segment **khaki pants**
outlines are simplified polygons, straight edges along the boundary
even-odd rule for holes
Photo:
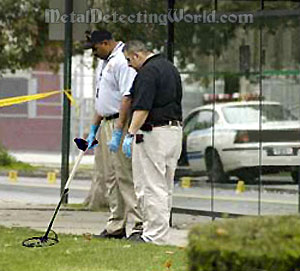
[[[178,126],[164,126],[162,127],[154,127],[151,132],[137,132],[144,135],[144,142],[137,144],[134,141],[133,148],[133,175],[136,192],[143,214],[144,228],[142,237],[145,241],[149,241],[158,244],[165,244],[168,240],[170,212],[172,205],[172,197],[175,171],[181,151],[182,137],[182,128]]]
[[[107,144],[111,139],[112,133],[116,120],[117,119],[102,122],[101,124],[100,139],[99,144],[101,145],[99,157],[95,158],[96,165],[99,169],[97,175],[102,177],[106,184],[108,192],[108,200],[110,212],[110,216],[106,228],[109,233],[113,233],[125,228],[127,220],[127,215],[131,214],[136,225],[142,223],[142,219],[141,212],[137,205],[137,200],[133,185],[132,172],[131,159],[126,158],[122,151],[122,146],[120,146],[119,151],[115,153],[109,151]],[[139,227],[135,227],[134,230],[141,230],[141,226]]]
[[[98,144],[94,150],[94,164],[93,177],[91,186],[88,197],[85,200],[88,204],[89,209],[98,210],[104,206],[108,206],[107,191],[105,171],[105,163],[109,163],[107,159],[104,159],[105,155],[103,149],[103,144]],[[104,132],[100,129],[96,137],[99,142],[105,142],[103,136]]]

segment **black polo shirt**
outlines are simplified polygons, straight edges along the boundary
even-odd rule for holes
[[[133,83],[133,86],[131,91],[131,95],[133,99],[132,106],[132,111],[139,110],[148,110],[149,114],[145,122],[146,123],[154,123],[157,121],[182,120],[182,109],[181,105],[182,95],[182,88],[180,75],[175,66],[169,61],[160,55],[155,55],[147,59],[139,71]]]

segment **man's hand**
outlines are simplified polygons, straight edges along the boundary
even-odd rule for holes
[[[97,144],[92,146],[92,144],[94,141],[96,137],[97,132],[100,126],[98,125],[92,124],[90,127],[90,131],[88,137],[87,136],[86,140],[88,143],[88,149],[93,149],[96,145],[97,147]]]
[[[111,141],[107,143],[108,146],[110,151],[113,152],[117,152],[119,148],[120,145],[123,132],[122,129],[115,129],[112,134],[112,136]]]
[[[132,144],[134,137],[134,135],[132,134],[127,134],[124,139],[122,146],[122,150],[126,157],[130,158],[132,155]]]

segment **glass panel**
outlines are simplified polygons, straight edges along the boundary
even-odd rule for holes
[[[214,80],[213,73],[213,25],[205,23],[195,23],[189,19],[190,17],[200,19],[200,17],[191,17],[191,15],[211,16],[212,12],[214,8],[213,1],[176,1],[175,6],[177,13],[184,12],[185,16],[180,23],[175,23],[175,65],[180,69],[183,86],[183,114],[185,119],[184,124],[183,149],[179,165],[179,177],[194,176],[192,182],[197,185],[189,189],[185,188],[184,182],[182,182],[184,188],[179,185],[175,188],[174,199],[174,206],[178,207],[208,211],[211,211],[211,186],[204,174],[206,169],[205,164],[203,144],[197,137],[201,134],[205,134],[206,141],[211,142],[212,134],[212,117],[213,113],[212,108],[202,109],[204,93],[212,93]],[[203,16],[200,20],[206,20]],[[180,197],[183,193],[184,197]]]
[[[298,1],[276,1],[272,0],[274,1],[264,1],[264,9],[267,10],[280,10],[288,12],[286,11],[291,11],[295,9],[299,9],[299,3],[296,2]]]
[[[195,187],[185,192],[194,195],[189,201],[183,203],[191,208],[197,208],[201,210],[255,215],[260,214],[297,212],[298,186],[291,184],[299,179],[299,164],[298,147],[300,135],[299,122],[300,111],[299,100],[299,35],[299,17],[294,17],[300,4],[293,2],[265,1],[265,18],[258,12],[261,8],[260,1],[225,1],[204,1],[193,8],[210,12],[217,8],[216,18],[237,18],[233,24],[229,19],[226,23],[212,23],[189,25],[185,22],[176,24],[175,40],[176,64],[183,70],[184,94],[183,106],[186,119],[183,145],[185,158],[183,165],[187,166],[190,175],[195,176],[194,181],[201,189]],[[212,127],[201,122],[201,110],[213,110],[215,117]],[[238,21],[238,15],[253,14],[248,23]],[[186,1],[175,8],[185,7],[189,12],[193,9],[187,7],[194,1]],[[278,173],[279,175],[265,175],[268,173]],[[190,116],[186,113],[194,108]],[[279,197],[275,191],[283,192]],[[291,196],[284,192],[293,191]],[[199,84],[191,91],[193,84]],[[274,14],[268,11],[275,10]],[[202,103],[200,97],[204,98]]]
[[[258,98],[259,81],[257,75],[259,68],[259,31],[251,21],[244,23],[238,20],[240,15],[252,13],[259,9],[259,1],[218,1],[218,11],[222,17],[225,13],[229,18],[236,16],[237,20],[234,24],[229,22],[215,25],[215,57],[216,93],[221,95],[217,96],[213,106],[220,116],[220,121],[214,125],[215,127],[211,149],[211,158],[210,169],[214,184],[214,210],[218,212],[225,212],[237,214],[256,215],[258,212],[257,193],[258,189],[247,189],[249,183],[253,183],[255,178],[252,166],[258,166],[259,149],[256,143],[247,143],[248,137],[246,131],[249,129],[257,130],[259,117]]]
[[[267,19],[263,31],[263,45],[264,57],[263,82],[263,95],[265,99],[263,110],[263,115],[270,106],[270,100],[274,103],[271,110],[268,110],[271,118],[263,119],[261,136],[262,140],[262,179],[263,189],[261,210],[263,214],[285,214],[298,212],[298,187],[297,183],[299,179],[298,174],[300,162],[299,148],[300,142],[300,111],[299,72],[299,17],[286,16],[279,19],[276,17],[271,17]],[[277,9],[288,8],[289,11],[297,5],[299,9],[299,3],[276,3],[266,3],[266,8],[271,9]]]
[[[260,1],[258,0],[257,2],[256,0],[252,1],[246,0],[242,1],[230,0],[218,0],[217,3],[217,8],[218,12],[235,12],[248,11],[252,12],[260,9]]]

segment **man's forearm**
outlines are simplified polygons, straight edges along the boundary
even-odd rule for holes
[[[129,126],[128,132],[132,134],[136,134],[136,133],[145,122],[149,113],[149,111],[143,110],[138,110],[134,111],[130,127]]]
[[[116,128],[122,130],[124,127],[126,123],[128,115],[129,109],[130,109],[132,100],[131,97],[127,96],[125,96],[122,98],[121,105],[119,112],[119,116],[118,120],[116,124]]]

